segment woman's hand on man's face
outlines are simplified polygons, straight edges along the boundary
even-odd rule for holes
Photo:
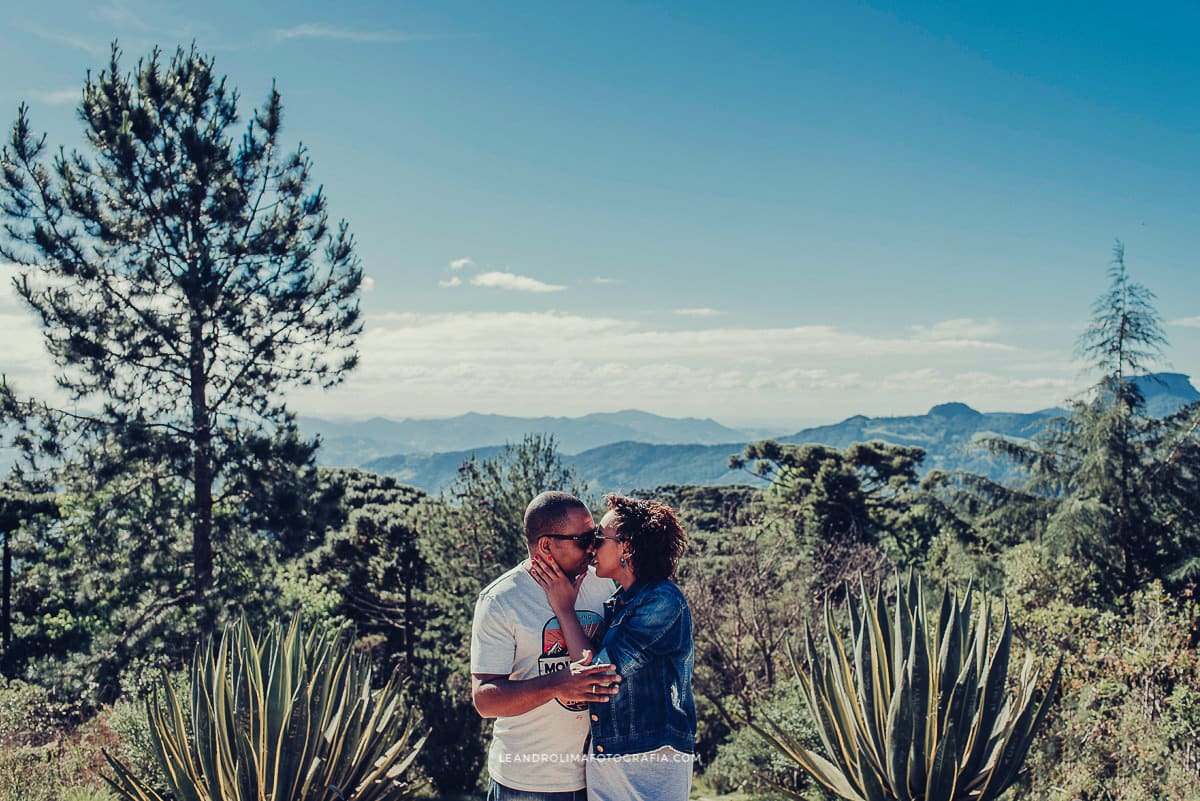
[[[587,570],[582,571],[573,582],[551,558],[534,554],[529,572],[545,592],[552,609],[556,612],[573,612],[580,588],[587,575]]]

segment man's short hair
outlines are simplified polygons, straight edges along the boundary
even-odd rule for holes
[[[547,491],[539,494],[527,506],[524,516],[524,530],[527,543],[532,547],[542,536],[561,532],[572,512],[579,510],[590,513],[588,507],[578,498],[568,493],[559,491]]]

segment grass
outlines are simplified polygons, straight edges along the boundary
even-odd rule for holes
[[[116,797],[101,778],[100,770],[106,766],[101,749],[113,749],[117,744],[116,735],[97,719],[42,745],[9,745],[0,748],[0,801],[115,801]]]
[[[129,700],[103,708],[87,719],[76,705],[53,702],[44,688],[18,681],[0,679],[0,801],[116,801],[118,795],[109,788],[101,773],[111,772],[102,752],[107,751],[141,770],[156,770],[149,748],[148,729],[141,704]]]

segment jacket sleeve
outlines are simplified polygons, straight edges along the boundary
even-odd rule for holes
[[[683,649],[686,639],[691,638],[691,630],[685,632],[687,617],[683,614],[686,602],[681,596],[663,593],[654,595],[643,602],[630,614],[622,619],[607,632],[601,649],[596,658],[595,663],[611,663],[616,667],[619,674],[626,677],[640,669],[647,662],[647,656],[673,653]]]

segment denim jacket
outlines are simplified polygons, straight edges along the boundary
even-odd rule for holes
[[[627,590],[619,590],[606,604],[606,628],[595,663],[612,663],[621,677],[619,691],[609,702],[590,704],[591,738],[593,750],[598,756],[644,753],[667,745],[685,753],[693,753],[696,728],[696,715],[692,689],[693,653],[692,620],[687,602],[678,587],[668,579],[650,582],[636,582]]]

